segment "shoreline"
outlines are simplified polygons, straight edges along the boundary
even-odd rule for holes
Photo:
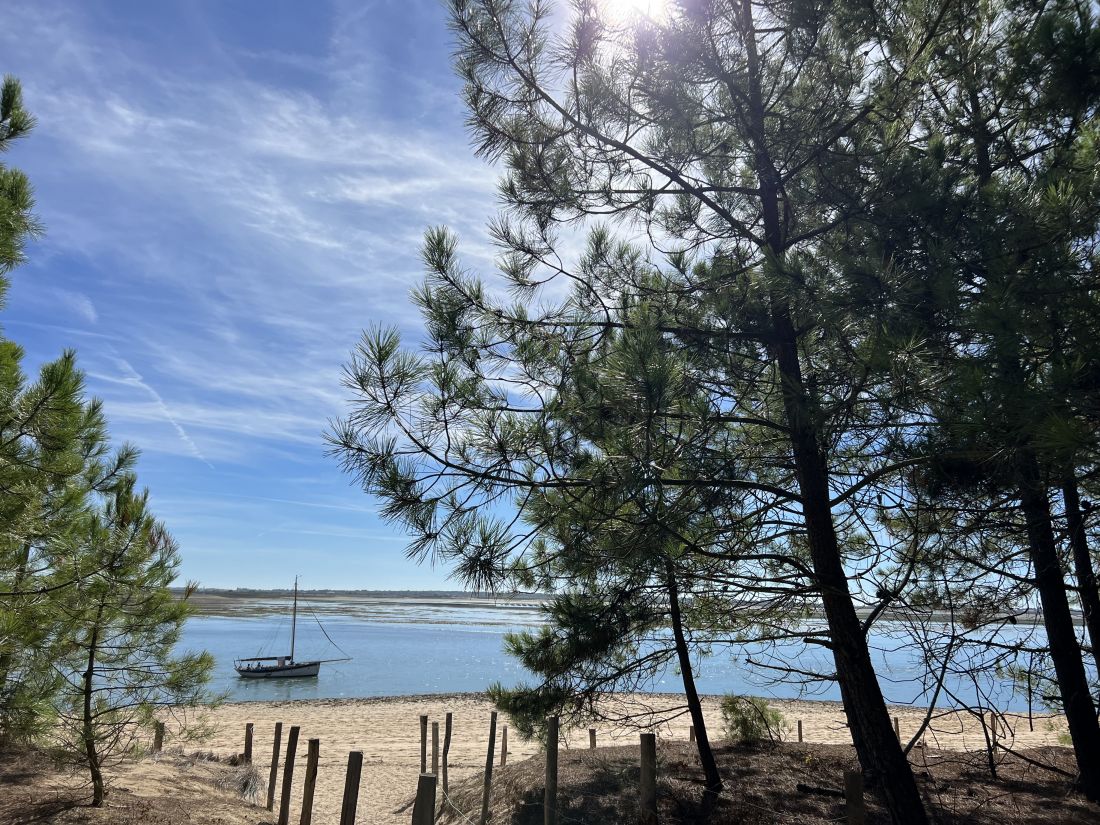
[[[330,697],[291,699],[236,699],[198,706],[204,710],[230,706],[268,705],[274,707],[302,705],[383,704],[408,701],[420,701],[429,702],[455,700],[468,700],[489,701],[489,693],[485,691],[458,691],[453,692],[352,697]],[[793,706],[804,705],[834,708],[843,713],[843,706],[841,700],[809,697],[773,697],[743,693],[744,698],[759,699],[775,706]],[[607,694],[606,699],[613,701],[618,697],[627,696],[640,699],[649,698],[662,701],[675,700],[683,701],[683,694],[671,692],[621,693]],[[906,713],[926,713],[931,706],[925,705],[886,702],[888,710]],[[1052,712],[1035,712],[1029,715],[1033,720],[1063,719],[1063,714]],[[699,697],[704,703],[720,701],[727,694],[713,693],[698,693]],[[935,709],[935,715],[946,714],[964,714],[964,709],[940,706]],[[1012,711],[1004,714],[1007,718],[1028,719],[1029,713]]]
[[[307,739],[319,739],[320,756],[315,801],[315,821],[334,821],[338,818],[348,754],[353,750],[363,753],[363,776],[359,808],[363,821],[407,825],[408,813],[402,807],[414,797],[420,766],[420,715],[429,716],[428,752],[430,761],[431,722],[439,723],[441,743],[446,713],[453,713],[453,732],[448,762],[452,783],[481,773],[485,765],[490,714],[494,709],[485,692],[379,697],[227,701],[217,706],[199,708],[197,719],[213,733],[203,742],[183,743],[185,750],[209,751],[224,761],[242,752],[245,724],[253,724],[253,764],[265,784],[269,775],[275,723],[283,723],[279,760],[282,764],[291,726],[300,727],[292,800],[301,801]],[[783,739],[795,742],[800,721],[806,744],[852,744],[840,703],[826,699],[765,700],[783,714]],[[646,728],[646,708],[676,716],[651,727],[661,740],[688,742],[690,722],[682,694],[615,694],[602,703],[609,714],[629,715]],[[938,709],[924,738],[931,751],[983,750],[987,745],[981,723],[971,715]],[[1027,717],[1009,713],[1002,722],[1002,740],[1018,748],[1058,744],[1066,722],[1059,716],[1034,716],[1030,726]],[[598,746],[636,745],[639,728],[614,721],[594,721]],[[897,717],[902,738],[907,743],[924,720],[928,708],[890,706],[891,717]],[[723,738],[719,696],[701,696],[705,718],[712,741]],[[525,741],[513,734],[508,741],[509,765],[541,752],[539,741]],[[588,748],[588,725],[582,729],[562,727],[562,748]],[[505,713],[498,716],[495,763],[499,764],[503,728],[512,724]],[[166,749],[176,746],[170,721]],[[262,811],[265,799],[261,793],[257,810]]]

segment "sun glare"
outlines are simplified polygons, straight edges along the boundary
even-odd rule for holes
[[[603,0],[606,9],[611,18],[625,23],[639,17],[661,20],[667,13],[671,0]]]

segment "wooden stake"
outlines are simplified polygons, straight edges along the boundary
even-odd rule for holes
[[[245,730],[243,761],[244,764],[252,764],[253,743],[254,723],[246,723]]]
[[[427,745],[428,715],[420,715],[420,773],[427,773]]]
[[[501,751],[500,760],[500,766],[504,767],[507,761],[508,743],[508,726],[504,725],[502,729]]]
[[[893,718],[894,729],[896,737],[900,740],[900,724],[899,717],[895,716]]]
[[[858,770],[850,771],[845,770],[844,774],[846,809],[847,807],[847,822],[851,825],[866,825],[866,811],[863,793],[863,780],[862,775]]]
[[[419,777],[412,817],[412,825],[435,825],[436,795],[437,777],[433,774],[422,773]]]
[[[497,718],[497,711],[492,711],[490,717],[489,739],[484,777],[482,808],[478,825],[487,825],[489,814],[489,809],[492,771],[494,759]]]
[[[558,757],[559,723],[559,717],[552,716],[547,719],[546,766],[546,774],[544,796],[544,825],[557,825],[558,820],[557,811]]]
[[[275,727],[272,754],[269,776],[267,802],[267,810],[274,810],[275,787],[277,774],[283,722],[276,722]]]
[[[797,739],[799,743],[803,742],[803,724],[802,720],[797,720]]]
[[[355,820],[363,758],[362,752],[349,752],[346,777],[339,825],[355,825]]]
[[[162,752],[165,729],[165,724],[160,721],[155,722],[154,738],[152,750],[155,753]]]
[[[694,743],[696,740],[695,726],[689,726],[689,743]]]
[[[278,825],[289,825],[290,803],[297,743],[300,731],[299,726],[292,726],[289,733],[286,754],[283,771]]]
[[[431,724],[431,738],[432,744],[431,767],[431,774],[438,777],[439,767],[440,744],[439,735],[439,723],[434,720]]]
[[[444,740],[442,754],[442,783],[444,802],[447,802],[448,784],[448,758],[451,740],[452,730],[452,713],[448,712],[445,716],[445,727]]]
[[[596,749],[596,734],[597,732],[595,728],[589,728],[589,745],[590,749]]]
[[[311,825],[312,819],[312,812],[317,776],[319,756],[319,739],[308,739],[307,765],[304,783],[302,808],[299,825]]]
[[[657,825],[656,764],[656,738],[654,733],[641,733],[640,741],[639,825]]]

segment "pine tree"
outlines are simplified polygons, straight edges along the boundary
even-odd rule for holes
[[[32,736],[52,722],[51,699],[59,686],[52,667],[60,640],[56,624],[55,600],[75,582],[66,559],[75,525],[96,494],[107,493],[132,465],[134,453],[127,447],[110,457],[102,404],[86,398],[83,376],[71,351],[44,365],[33,382],[20,369],[24,351],[15,343],[0,336],[0,534],[0,737]],[[23,261],[26,240],[39,232],[30,184],[21,171],[0,165],[0,306],[9,288],[9,272]],[[34,121],[23,105],[19,82],[9,75],[0,90],[0,152],[32,129]]]
[[[905,4],[871,15],[828,3],[686,3],[665,20],[625,26],[603,20],[597,3],[577,3],[566,35],[554,37],[545,7],[462,1],[451,8],[471,123],[483,155],[504,161],[506,216],[493,226],[504,275],[523,300],[507,304],[459,268],[452,237],[433,231],[424,246],[430,281],[417,295],[426,317],[431,357],[402,352],[394,333],[369,334],[347,370],[357,406],[333,439],[346,464],[413,534],[412,555],[449,558],[470,583],[492,582],[526,552],[539,525],[526,534],[495,514],[503,502],[521,507],[547,490],[600,490],[622,482],[612,474],[588,479],[569,453],[571,438],[588,439],[589,397],[573,393],[557,407],[576,364],[579,342],[599,342],[635,323],[619,311],[624,299],[646,296],[663,309],[657,332],[695,356],[696,383],[708,389],[698,414],[705,441],[685,463],[692,475],[656,463],[641,478],[642,487],[739,491],[756,502],[737,516],[731,502],[721,526],[771,525],[763,539],[794,563],[792,572],[766,570],[764,588],[786,576],[823,610],[829,631],[813,641],[831,650],[859,760],[898,823],[927,821],[912,774],[892,730],[853,598],[865,599],[867,532],[859,511],[864,497],[913,464],[893,461],[898,433],[910,425],[897,399],[913,397],[895,355],[921,355],[885,323],[896,312],[889,298],[917,280],[876,264],[855,267],[847,230],[880,199],[894,196],[895,180],[868,175],[870,156],[906,154],[905,138],[919,121],[919,80],[943,19],[944,7]],[[627,233],[644,234],[658,252],[650,259],[593,235],[588,252],[575,267],[561,258],[560,227],[597,215],[615,215]],[[533,302],[538,286],[558,276],[574,284],[557,305]],[[874,617],[897,597],[891,586],[874,599]],[[876,279],[879,292],[867,294],[868,274]],[[638,438],[653,431],[637,421]],[[725,434],[717,422],[740,425]]]
[[[1100,800],[1100,732],[1070,608],[1062,559],[1071,558],[1094,647],[1100,635],[1100,603],[1077,500],[1077,473],[1096,466],[1095,382],[1098,368],[1095,240],[1100,230],[1096,113],[1100,98],[1100,35],[1092,11],[1070,3],[1043,4],[989,2],[951,15],[950,36],[944,38],[928,68],[932,94],[925,114],[928,134],[914,142],[945,166],[942,175],[929,177],[939,194],[938,211],[902,216],[892,253],[899,267],[926,266],[931,262],[947,295],[926,318],[928,337],[939,341],[943,380],[927,406],[940,425],[931,441],[916,448],[937,458],[927,479],[942,501],[980,494],[982,504],[1007,524],[1007,541],[1028,551],[1010,567],[980,556],[963,557],[977,579],[1011,571],[1006,598],[1020,600],[1019,585],[1028,583],[1039,597],[1059,693],[1068,721],[1085,794]],[[1059,544],[1052,498],[1062,498],[1070,553]],[[967,529],[989,532],[989,520],[976,513]]]
[[[93,806],[102,806],[107,790],[103,770],[111,759],[128,753],[138,727],[149,724],[157,708],[168,705],[176,709],[194,708],[210,699],[204,688],[214,664],[211,654],[177,651],[181,630],[193,607],[187,600],[194,587],[190,584],[181,600],[169,590],[177,575],[180,561],[176,542],[148,511],[148,494],[134,492],[132,481],[114,492],[100,513],[90,514],[84,523],[76,563],[91,573],[80,578],[75,597],[61,607],[70,650],[56,667],[66,683],[62,696],[61,725],[63,746],[88,770],[93,788]]]

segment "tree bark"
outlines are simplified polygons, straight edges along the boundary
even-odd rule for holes
[[[666,556],[666,572],[670,603],[670,615],[689,713],[696,732],[696,742],[707,791],[715,795],[722,790],[723,784],[709,740],[699,697],[694,680],[689,651],[683,630],[678,591],[673,562]]]
[[[93,807],[101,807],[105,800],[105,787],[95,740],[95,733],[92,714],[93,682],[100,625],[103,609],[100,605],[88,642],[88,651],[87,668],[83,676],[83,706],[82,729],[83,746],[93,786]]]
[[[1100,680],[1100,593],[1087,539],[1076,478],[1071,474],[1064,479],[1062,486],[1062,493],[1074,566],[1074,573],[1077,583],[1083,613],[1088,633],[1098,680]]]
[[[1026,520],[1030,554],[1035,573],[1035,583],[1040,596],[1048,642],[1078,767],[1080,789],[1090,801],[1100,802],[1100,727],[1090,692],[1081,651],[1076,635],[1054,534],[1049,502],[1041,482],[1041,474],[1035,454],[1024,447],[1017,454],[1017,472],[1021,508]]]

